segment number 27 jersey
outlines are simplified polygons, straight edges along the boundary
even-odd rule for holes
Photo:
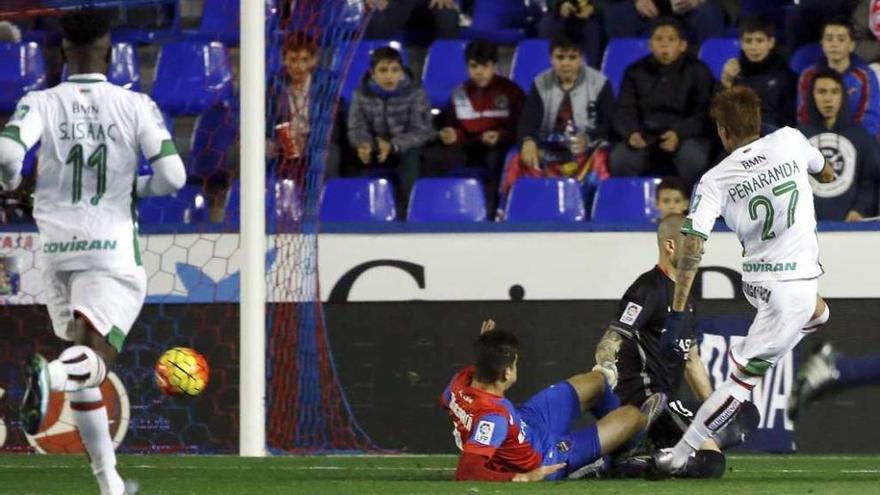
[[[691,211],[681,231],[707,239],[718,216],[722,216],[727,226],[736,233],[743,247],[743,280],[747,282],[778,280],[811,279],[821,275],[813,196],[807,175],[820,172],[826,162],[820,151],[813,147],[799,131],[788,127],[784,127],[760,139],[734,150],[729,156],[703,175],[694,193]]]
[[[47,90],[28,93],[20,101],[2,136],[18,141],[27,150],[40,141],[34,215],[40,234],[42,264],[61,270],[106,269],[124,269],[140,265],[134,216],[133,194],[141,152],[152,161],[176,153],[169,133],[165,128],[161,113],[149,97],[108,83],[102,74],[72,75],[68,81]]]

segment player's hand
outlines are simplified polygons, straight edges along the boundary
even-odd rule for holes
[[[372,149],[372,145],[368,142],[364,142],[357,147],[357,151],[358,157],[363,164],[367,165],[371,162]]]
[[[601,373],[605,378],[611,388],[614,389],[616,387],[618,379],[618,372],[617,367],[615,363],[610,361],[597,364],[591,370]]]
[[[392,152],[393,148],[390,142],[380,138],[377,139],[378,145],[378,163],[384,163]]]
[[[500,138],[500,131],[491,130],[489,131],[485,131],[481,136],[481,141],[485,144],[489,146],[495,146],[498,142]]]
[[[454,128],[450,127],[443,127],[439,132],[439,137],[442,143],[447,146],[455,144],[457,140],[457,135]]]
[[[517,473],[511,480],[515,482],[531,482],[540,481],[562,469],[567,465],[564,462],[559,464],[541,466],[531,471],[524,473]]]
[[[721,82],[724,87],[727,88],[731,87],[735,78],[741,73],[741,66],[738,58],[732,58],[726,62],[723,68],[721,76]]]
[[[678,147],[679,143],[679,138],[675,131],[670,130],[663,133],[660,137],[661,140],[660,144],[660,148],[664,151],[671,153],[675,151]]]
[[[491,331],[494,330],[496,325],[494,320],[490,319],[486,319],[488,320],[483,321],[481,327],[480,335],[481,333],[481,335]]]
[[[560,7],[560,16],[564,19],[566,19],[577,13],[577,8],[570,2],[564,2]]]
[[[659,11],[653,1],[654,0],[635,0],[635,7],[637,11],[642,17],[653,18],[659,16]]]
[[[535,168],[538,168],[540,164],[540,160],[537,145],[534,140],[528,139],[523,142],[520,154],[520,161],[527,166]]]
[[[680,311],[670,310],[667,315],[663,331],[660,340],[660,350],[663,357],[668,360],[675,360],[684,358],[684,353],[678,345],[678,340],[684,329],[687,311]]]
[[[847,222],[855,222],[860,221],[864,219],[864,216],[859,212],[855,210],[850,210],[847,214],[845,220]]]
[[[633,132],[629,137],[627,142],[630,147],[637,150],[646,148],[647,144],[642,135],[638,132]]]

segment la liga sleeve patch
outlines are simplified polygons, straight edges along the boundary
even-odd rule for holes
[[[477,425],[473,435],[473,440],[477,443],[488,446],[492,444],[492,438],[495,428],[495,424],[490,421],[481,420]]]
[[[629,302],[625,308],[619,319],[620,322],[629,325],[633,325],[644,308],[642,306],[632,302]]]

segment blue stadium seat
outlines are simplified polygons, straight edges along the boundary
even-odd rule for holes
[[[720,81],[722,72],[724,65],[729,59],[738,57],[740,52],[740,43],[738,38],[711,38],[704,41],[700,47],[699,58],[709,67],[717,81]]]
[[[805,69],[817,63],[822,59],[824,55],[822,51],[820,43],[814,43],[802,46],[795,51],[789,60],[789,66],[795,74],[799,75]]]
[[[170,41],[178,38],[181,31],[181,15],[180,6],[181,2],[158,2],[151,5],[135,5],[123,9],[123,25],[128,20],[140,25],[143,21],[140,17],[144,15],[144,9],[151,8],[154,19],[145,27],[125,26],[114,29],[112,36],[113,42],[124,42],[134,44],[152,44]]]
[[[186,185],[175,194],[170,196],[159,196],[142,198],[138,202],[138,220],[141,225],[171,224],[180,223],[189,223],[193,221],[192,214],[194,209],[205,209],[205,199],[201,192],[201,186],[193,185]]]
[[[505,216],[506,221],[511,222],[554,221],[571,222],[583,221],[586,216],[584,203],[579,183],[571,178],[521,178],[514,183],[507,202]]]
[[[342,88],[341,98],[346,102],[350,102],[352,95],[359,85],[363,77],[370,69],[370,55],[374,49],[385,46],[389,46],[395,48],[401,53],[404,64],[407,64],[407,59],[406,52],[400,42],[393,40],[362,40],[357,46],[355,53],[352,57],[345,81]]]
[[[227,50],[221,42],[171,42],[162,46],[157,60],[156,75],[151,94],[160,108],[173,116],[182,115],[196,115],[221,102],[232,102],[232,75]]]
[[[21,43],[0,43],[0,113],[11,113],[15,108],[17,101],[28,91],[46,88],[46,72],[44,59],[39,45],[33,42],[23,42]]]
[[[228,45],[238,45],[240,29],[240,0],[204,0],[200,25],[196,31],[184,33],[188,39],[208,41],[216,40]]]
[[[459,40],[437,40],[431,44],[425,62],[422,80],[431,103],[434,108],[443,108],[448,105],[452,90],[468,78],[467,66],[464,57],[466,42]]]
[[[218,171],[225,170],[227,153],[238,135],[239,111],[235,106],[223,103],[218,103],[199,115],[195,123],[192,138],[192,146],[188,171],[188,176],[199,180],[209,178]]]
[[[516,43],[525,37],[525,31],[522,20],[526,18],[527,10],[524,0],[476,0],[473,8],[472,25],[461,33],[463,38],[470,39],[484,38],[500,44],[511,45]]]
[[[283,224],[298,221],[303,217],[303,206],[298,195],[298,191],[293,180],[267,177],[266,182],[266,226],[272,230],[279,222]],[[223,224],[237,231],[240,224],[241,191],[240,182],[236,179],[230,185],[225,202],[225,215]],[[200,209],[198,204],[193,204],[192,223],[203,222],[208,220],[206,209]]]
[[[112,44],[110,65],[107,76],[110,83],[135,91],[140,91],[140,65],[136,50],[131,44],[124,42],[118,42]],[[68,67],[66,63],[62,67],[62,72],[61,76],[62,80],[66,80],[68,76]]]
[[[656,189],[661,179],[645,177],[647,178],[610,178],[600,183],[593,205],[592,221],[623,222],[648,222],[657,217],[656,206]]]
[[[321,221],[328,222],[387,222],[396,220],[396,208],[393,187],[388,180],[380,178],[338,178],[327,181],[323,190],[320,217]]]
[[[632,63],[649,54],[648,40],[640,38],[617,38],[610,40],[607,46],[603,58],[601,70],[608,78],[614,92],[615,96],[619,95],[620,89],[625,71]]]
[[[538,74],[551,67],[549,48],[549,41],[545,39],[526,39],[519,43],[514,54],[511,66],[510,78],[520,86],[525,92],[529,91],[534,79]]]
[[[486,203],[481,184],[476,179],[440,178],[425,178],[416,182],[411,194],[407,220],[411,222],[481,222],[487,220]]]

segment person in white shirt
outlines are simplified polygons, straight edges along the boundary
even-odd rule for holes
[[[22,161],[27,151],[40,142],[34,213],[42,245],[36,259],[45,283],[44,298],[56,336],[73,344],[51,363],[37,353],[26,365],[26,390],[20,411],[23,429],[31,436],[39,431],[47,410],[50,390],[65,392],[102,495],[137,494],[137,484],[123,480],[117,472],[115,454],[100,388],[143,304],[147,285],[138,245],[136,197],[173,194],[185,184],[185,170],[156,104],[147,96],[108,83],[106,76],[110,47],[110,28],[116,13],[111,10],[82,10],[62,17],[63,47],[70,73],[69,80],[47,90],[27,93],[20,101],[10,121],[0,133],[0,188],[9,192],[20,184]],[[138,164],[141,153],[148,158],[154,174],[138,177]]]
[[[667,353],[680,352],[675,344],[686,314],[685,305],[702,258],[704,245],[719,215],[736,234],[743,247],[743,292],[757,312],[746,338],[732,345],[729,354],[729,379],[720,385],[702,405],[684,436],[674,447],[657,452],[653,458],[653,476],[663,476],[683,473],[693,452],[729,424],[749,397],[752,389],[772,366],[807,334],[828,321],[829,308],[818,294],[818,278],[823,272],[820,264],[813,197],[808,174],[823,182],[834,181],[834,173],[820,152],[797,130],[786,127],[760,138],[761,102],[754,90],[745,86],[734,86],[719,93],[713,98],[710,113],[716,124],[718,134],[729,156],[704,174],[695,190],[690,213],[682,228],[685,239],[677,271],[676,286],[661,345]]]

